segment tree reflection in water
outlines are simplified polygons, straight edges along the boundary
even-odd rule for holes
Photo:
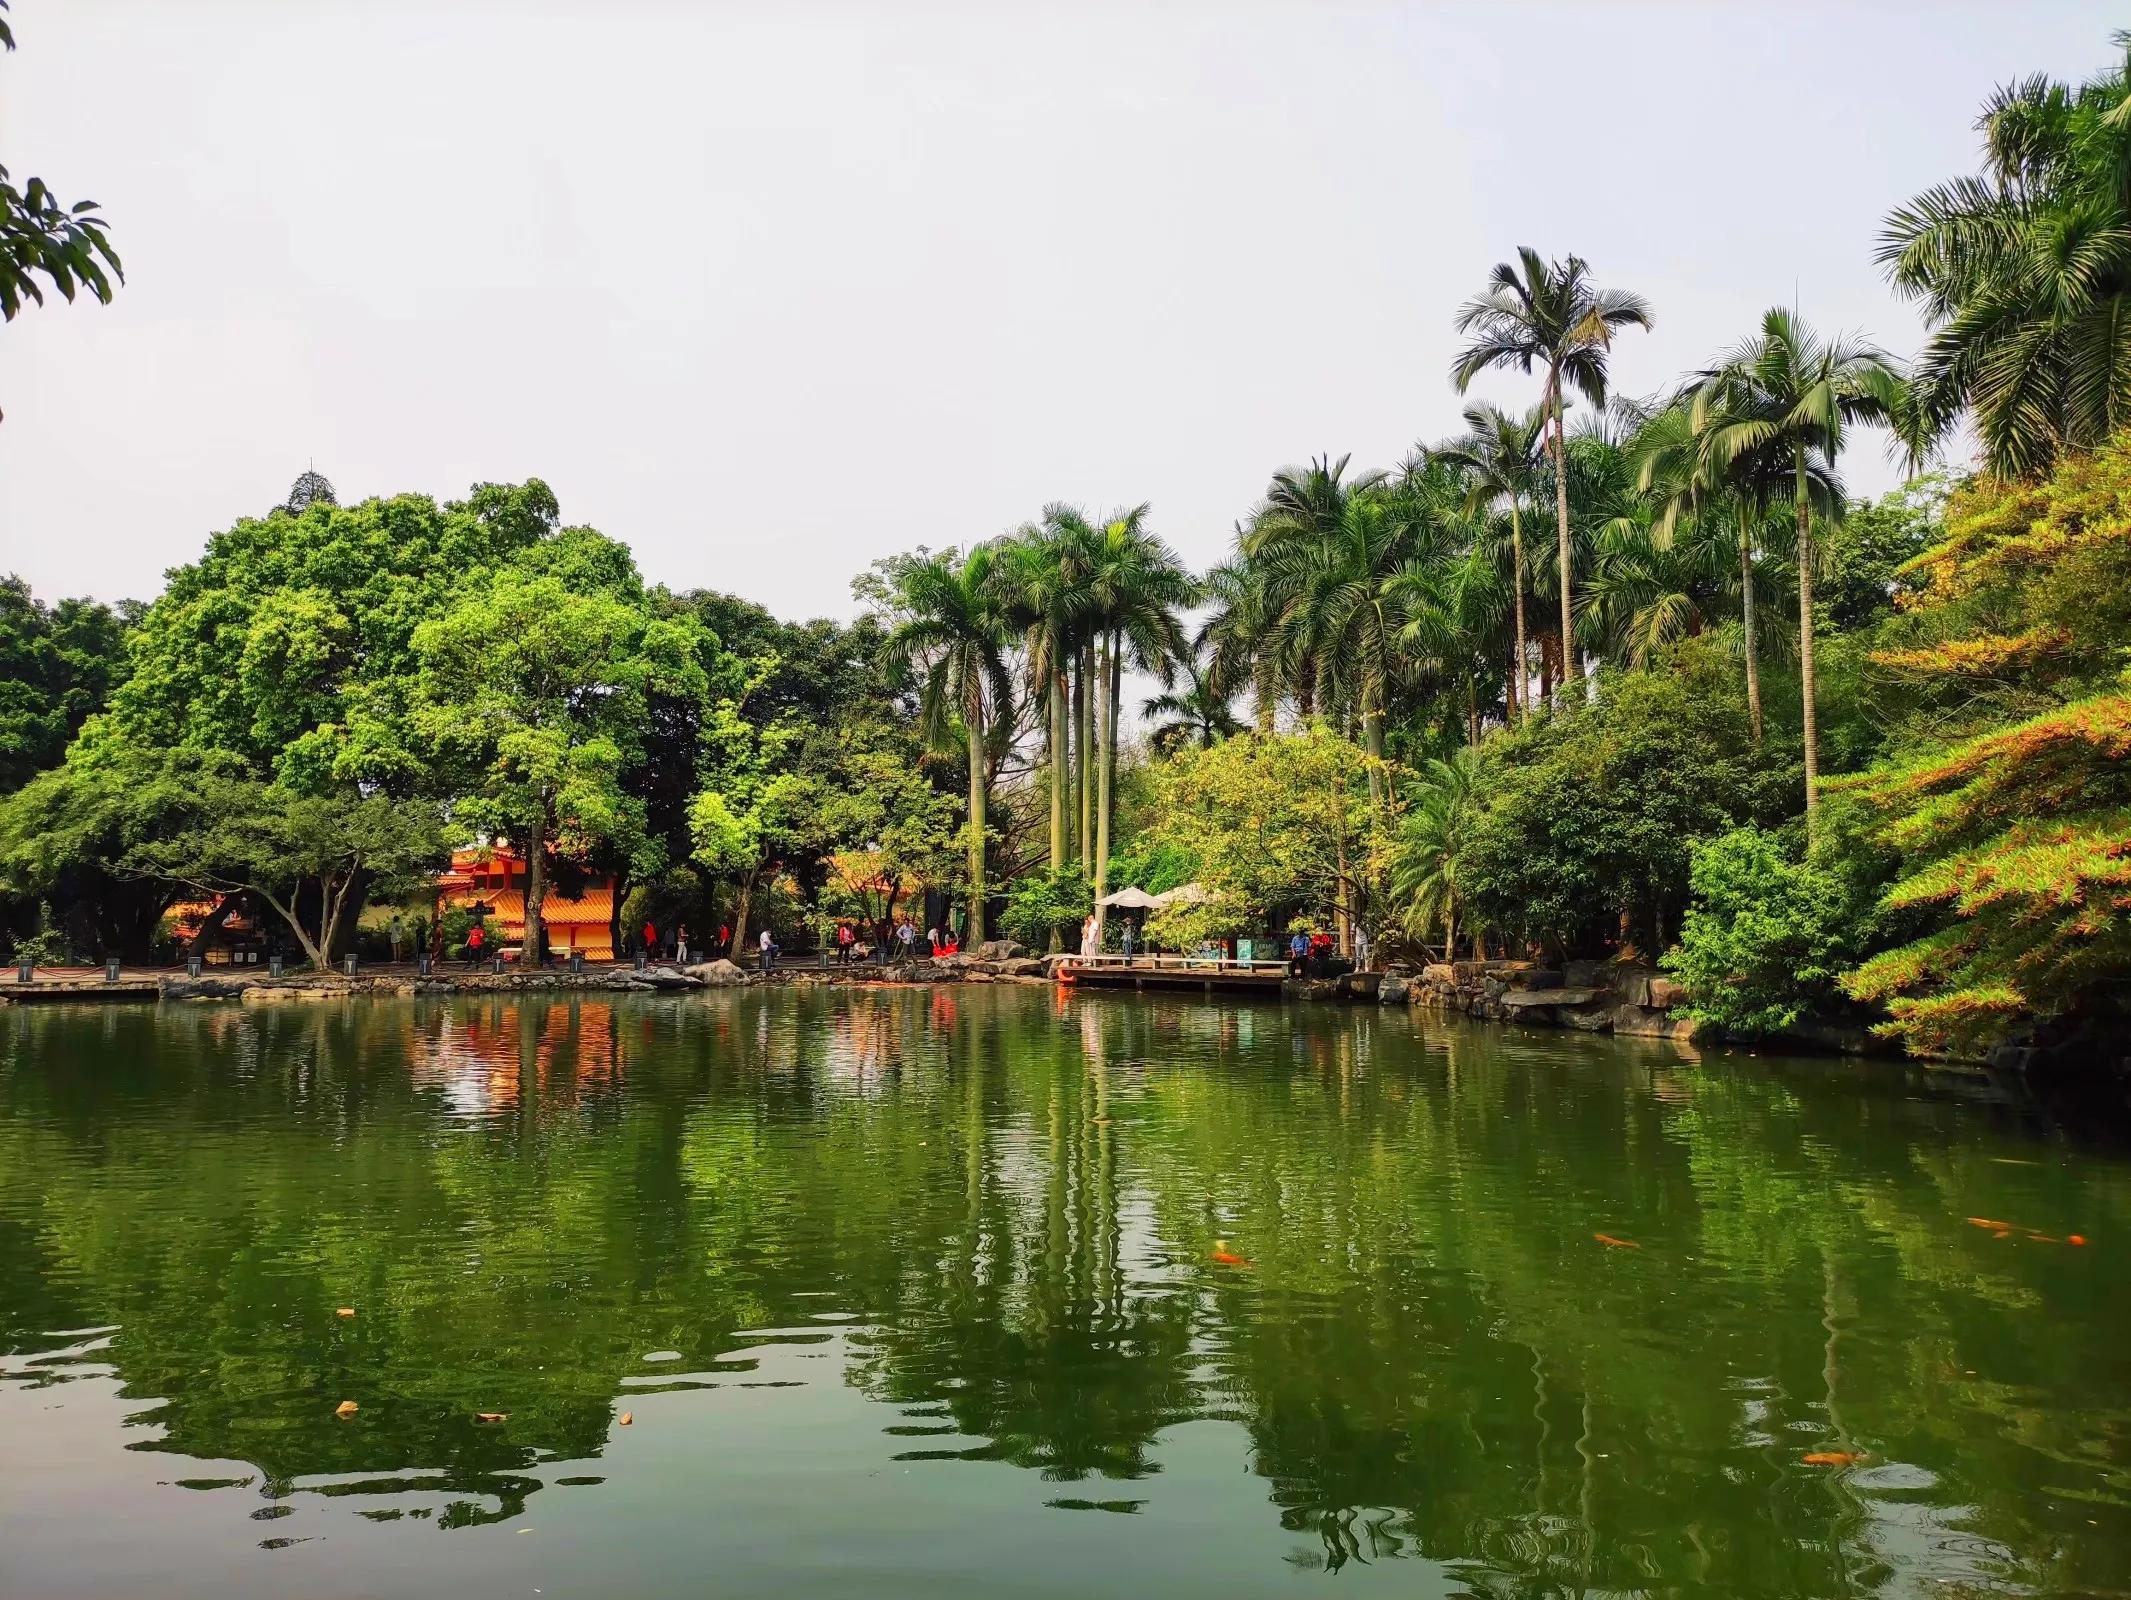
[[[1227,1428],[1300,1567],[1334,1570],[1425,1556],[1470,1594],[1847,1593],[1941,1582],[2097,1588],[2131,1565],[2131,1379],[2119,1355],[2131,1288],[2101,1246],[2131,1236],[2131,1180],[2119,1160],[1913,1077],[1420,1022],[1403,1012],[1111,1000],[1004,987],[729,996],[0,1013],[0,1350],[0,1411],[65,1382],[112,1381],[152,1425],[134,1447],[232,1467],[276,1504],[301,1494],[454,1526],[516,1518],[551,1483],[597,1481],[618,1409],[664,1392],[837,1382],[876,1407],[845,1447],[920,1472],[987,1460],[1040,1474],[1050,1508],[1158,1511],[1181,1476],[1179,1429]],[[1862,1454],[1839,1471],[1803,1463],[1816,1449]],[[2006,1240],[1964,1218],[2016,1220]],[[331,1415],[358,1394],[360,1427]]]

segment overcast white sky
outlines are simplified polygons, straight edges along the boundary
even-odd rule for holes
[[[0,60],[0,163],[106,205],[129,276],[113,307],[54,304],[0,330],[0,561],[46,595],[145,596],[238,514],[263,512],[314,459],[343,498],[544,476],[575,520],[629,541],[651,580],[736,590],[788,615],[848,614],[850,575],[885,552],[987,538],[1050,502],[1153,502],[1154,525],[1198,565],[1215,558],[1274,468],[1325,451],[1380,465],[1455,426],[1452,312],[1518,243],[1586,256],[1600,281],[1645,292],[1660,321],[1618,346],[1618,384],[1648,392],[1740,336],[1776,301],[1909,354],[1919,327],[1870,263],[1876,226],[1891,204],[1974,163],[1973,115],[1993,84],[2038,69],[2076,78],[2108,64],[2107,4],[1089,5],[381,5],[353,0],[16,0],[17,55]],[[1852,457],[1853,483],[1874,491],[1894,481],[1871,440]],[[1508,377],[1481,386],[1506,401],[1531,391]]]

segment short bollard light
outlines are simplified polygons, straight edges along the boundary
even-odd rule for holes
[[[502,956],[498,955],[492,958],[491,971],[493,975],[500,975],[504,972],[505,964]]]
[[[355,954],[351,953],[344,958],[344,974],[350,977],[356,976],[358,969],[358,958]]]
[[[108,957],[105,963],[104,981],[108,983],[117,983],[120,978],[120,960],[115,957]]]
[[[277,953],[270,956],[269,961],[269,968],[270,976],[277,979],[283,976],[284,968],[284,958]]]
[[[186,970],[188,978],[199,978],[203,971],[203,958],[197,954],[188,955],[186,966]]]
[[[34,963],[32,959],[25,958],[19,962],[17,972],[18,982],[22,984],[28,984],[33,981]]]

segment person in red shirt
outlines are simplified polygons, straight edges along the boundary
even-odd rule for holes
[[[658,938],[655,924],[648,918],[642,928],[643,943],[642,948],[647,959],[656,959],[658,952]]]
[[[484,926],[476,921],[469,931],[466,942],[468,967],[472,968],[478,966],[485,941]]]

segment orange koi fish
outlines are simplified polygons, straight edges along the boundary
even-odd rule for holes
[[[1830,1451],[1818,1451],[1805,1453],[1802,1459],[1804,1464],[1820,1466],[1848,1466],[1864,1458],[1864,1452]]]
[[[2013,1230],[2017,1225],[2011,1222],[1974,1216],[1970,1216],[1965,1219],[1970,1225],[1994,1231],[2005,1232]]]
[[[1636,1250],[1641,1248],[1637,1242],[1620,1238],[1602,1232],[1593,1234],[1593,1239],[1606,1246],[1613,1248]]]

